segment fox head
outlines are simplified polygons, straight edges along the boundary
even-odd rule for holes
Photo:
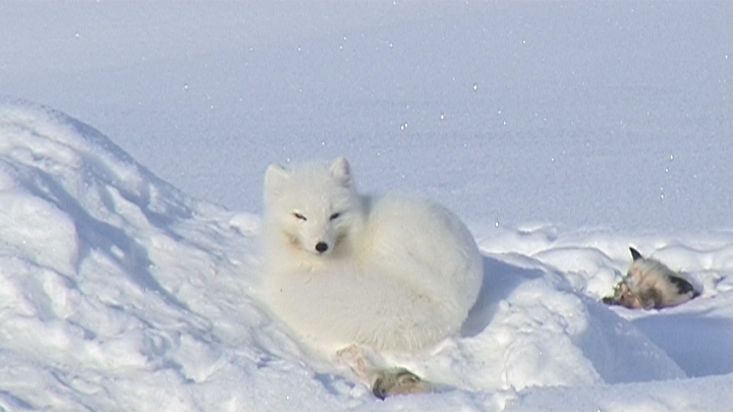
[[[648,283],[651,278],[654,277],[666,280],[679,276],[675,272],[659,261],[653,258],[642,256],[640,252],[632,247],[629,248],[632,257],[632,261],[628,268],[625,281],[633,291],[638,292],[641,284]]]
[[[275,164],[269,166],[265,174],[264,189],[264,198],[267,226],[278,239],[286,241],[288,245],[317,256],[331,256],[339,252],[363,219],[361,201],[355,187],[347,160],[340,156],[328,166],[321,164],[308,164],[289,170]]]
[[[641,308],[645,306],[641,299],[637,287],[641,281],[643,274],[642,266],[646,260],[639,251],[632,247],[629,248],[632,258],[632,262],[627,271],[626,276],[614,287],[613,296],[605,297],[601,300],[605,303],[611,305],[621,305],[630,308]]]
[[[699,295],[691,283],[682,276],[655,259],[643,257],[637,250],[631,247],[632,262],[625,277],[614,287],[614,296],[602,298],[604,303],[621,305],[631,308],[657,309],[682,303]]]

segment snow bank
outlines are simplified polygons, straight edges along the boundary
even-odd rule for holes
[[[151,174],[93,128],[50,109],[4,98],[0,103],[0,366],[0,410],[105,410],[457,410],[531,410],[544,403],[559,405],[569,391],[574,406],[596,405],[613,410],[647,402],[683,411],[690,402],[665,403],[655,397],[671,396],[687,387],[685,376],[703,376],[689,381],[706,403],[713,411],[727,399],[719,390],[733,372],[730,367],[715,366],[713,357],[684,351],[705,347],[688,334],[682,346],[669,341],[667,334],[680,330],[676,322],[684,318],[686,327],[695,324],[717,345],[730,347],[731,337],[718,323],[731,319],[733,250],[730,234],[710,235],[690,244],[654,238],[626,239],[603,233],[561,233],[552,228],[501,231],[481,239],[486,265],[486,281],[479,300],[459,336],[449,339],[431,351],[392,357],[393,361],[410,367],[427,378],[443,384],[440,392],[378,401],[364,388],[344,377],[338,368],[311,360],[252,297],[257,278],[257,216],[233,213],[188,197]],[[687,270],[704,289],[703,297],[686,308],[640,314],[604,307],[596,299],[610,288],[626,262],[623,250],[629,241]],[[633,397],[621,402],[630,382],[657,381],[632,388]],[[259,186],[241,189],[259,192]],[[714,355],[726,360],[720,349]]]
[[[258,335],[249,328],[262,327],[260,314],[243,292],[248,286],[240,281],[248,272],[240,266],[250,258],[243,250],[254,250],[241,231],[248,231],[247,219],[239,218],[239,227],[204,223],[194,215],[219,212],[216,208],[187,199],[175,189],[156,178],[92,128],[52,110],[6,99],[0,103],[0,268],[0,350],[4,372],[0,374],[0,405],[11,410],[45,408],[56,410],[193,410],[199,405],[213,406],[243,398],[258,385],[241,386],[245,370],[262,356],[251,343]],[[221,239],[219,231],[239,241],[228,253],[221,250],[230,239]],[[214,385],[217,381],[232,382],[227,385]]]

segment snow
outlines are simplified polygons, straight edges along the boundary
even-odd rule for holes
[[[730,159],[731,152],[731,4],[723,0],[663,4],[630,2],[496,5],[491,2],[390,2],[366,5],[313,2],[301,5],[260,1],[230,2],[211,7],[203,1],[172,5],[160,1],[135,8],[115,1],[96,4],[6,4],[0,14],[0,37],[15,40],[0,43],[0,93],[44,103],[100,128],[133,157],[187,193],[235,209],[259,213],[261,176],[268,163],[344,156],[360,167],[363,189],[377,192],[390,188],[421,193],[451,207],[480,232],[498,222],[511,228],[531,222],[568,226],[663,231],[731,227]],[[706,212],[695,212],[701,203]]]
[[[172,3],[7,3],[0,18],[0,53],[0,94],[12,96],[0,98],[0,410],[259,410],[475,410],[728,411],[733,401],[733,228],[731,190],[731,5],[726,1],[664,3],[409,3],[358,4]],[[448,205],[467,221],[484,255],[486,284],[461,333],[424,352],[388,356],[442,386],[436,393],[376,399],[339,367],[311,357],[254,296],[261,262],[258,247],[262,174],[267,163],[335,157],[343,153],[350,159],[359,186],[368,191],[401,190],[420,193]],[[676,308],[642,311],[600,305],[630,263],[629,244],[687,275],[703,295]]]
[[[233,212],[189,197],[151,174],[93,128],[51,109],[7,98],[0,109],[3,214],[0,262],[2,287],[1,338],[4,373],[0,401],[5,409],[194,410],[371,409],[376,401],[365,388],[349,381],[339,369],[311,359],[253,297],[260,259],[256,248],[259,216]],[[480,241],[486,265],[486,284],[460,335],[427,352],[396,356],[392,360],[444,384],[442,393],[390,399],[384,405],[394,409],[444,409],[459,405],[494,410],[531,407],[537,398],[553,400],[560,388],[577,388],[578,406],[598,401],[591,394],[609,385],[612,393],[630,382],[647,382],[639,387],[639,403],[650,401],[640,393],[666,394],[689,376],[703,381],[715,397],[732,376],[730,350],[733,341],[728,324],[733,317],[733,279],[730,275],[733,252],[730,236],[707,236],[696,251],[683,243],[657,248],[663,257],[673,249],[692,279],[704,286],[703,297],[685,306],[651,313],[608,308],[596,302],[604,291],[609,291],[628,260],[622,253],[628,240],[648,251],[657,238],[625,238],[608,232],[566,233],[541,226],[533,230],[506,230]],[[620,410],[627,406],[603,395],[599,404]],[[711,400],[693,392],[683,406]]]

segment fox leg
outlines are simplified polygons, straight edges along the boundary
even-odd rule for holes
[[[368,383],[370,382],[370,378],[373,373],[371,363],[374,363],[367,358],[362,348],[354,344],[336,351],[336,357],[339,362],[349,367],[352,372],[361,380]]]
[[[380,399],[399,394],[420,393],[428,392],[433,389],[433,385],[407,369],[402,367],[381,367],[382,361],[376,359],[376,355],[372,353],[367,353],[367,349],[355,345],[351,345],[338,351],[337,356],[338,360],[348,366],[356,376],[371,388],[373,394]]]
[[[381,399],[385,399],[386,397],[401,394],[419,393],[430,392],[432,389],[432,385],[407,369],[402,367],[385,368],[377,371],[376,378],[372,385],[372,391],[375,396]]]

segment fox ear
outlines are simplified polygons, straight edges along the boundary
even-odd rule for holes
[[[638,251],[632,247],[629,247],[630,253],[631,251],[632,259],[635,261],[642,258],[642,256],[639,251]]]
[[[342,155],[334,160],[329,169],[330,174],[341,184],[344,186],[351,186],[351,178],[350,167],[348,162]]]
[[[279,193],[280,189],[284,183],[290,178],[290,173],[281,166],[277,164],[270,164],[265,173],[265,180],[264,185],[265,189],[265,193],[270,195],[274,194]]]

